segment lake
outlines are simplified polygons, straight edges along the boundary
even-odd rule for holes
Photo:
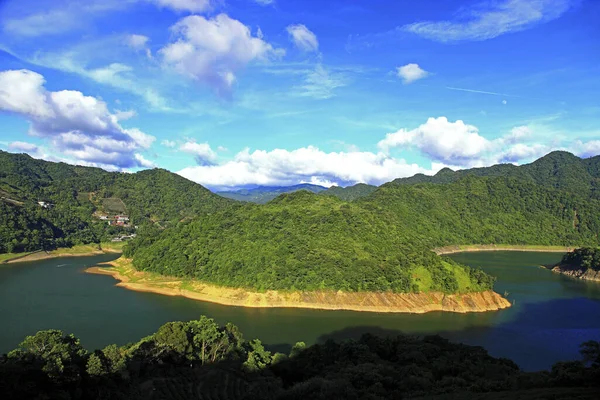
[[[479,267],[499,278],[494,289],[501,294],[507,293],[514,306],[508,309],[494,312],[461,314],[435,312],[424,314],[390,314],[294,309],[258,309],[224,306],[182,298],[135,292],[115,286],[113,277],[87,274],[83,270],[98,263],[116,259],[115,255],[50,259],[27,263],[0,265],[0,354],[11,350],[27,335],[43,329],[59,329],[76,335],[88,349],[100,348],[111,343],[123,344],[137,340],[156,331],[159,326],[168,321],[194,319],[204,314],[222,324],[229,322],[236,324],[247,338],[259,338],[271,350],[288,351],[291,344],[301,340],[309,344],[326,340],[358,337],[365,332],[382,333],[440,334],[452,340],[484,347],[494,356],[511,358],[526,370],[546,369],[559,360],[579,359],[578,345],[585,340],[600,340],[600,283],[580,281],[556,274],[538,266],[559,261],[562,255],[554,253],[517,252],[481,252],[450,255],[455,261]]]

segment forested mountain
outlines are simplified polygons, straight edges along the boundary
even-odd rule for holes
[[[356,185],[349,191],[373,193],[352,202],[303,190],[281,195],[265,205],[237,203],[213,194],[199,185],[163,170],[147,170],[135,174],[113,173],[98,169],[52,163],[1,152],[0,184],[2,192],[0,228],[2,252],[98,241],[106,232],[106,226],[92,219],[92,213],[111,199],[125,206],[133,220],[146,226],[125,251],[138,269],[191,278],[222,285],[263,290],[273,289],[420,292],[433,290],[449,293],[486,290],[492,286],[492,279],[485,274],[437,256],[429,250],[438,246],[462,244],[598,245],[600,201],[594,198],[599,158],[583,160],[564,152],[555,152],[531,164],[520,167],[504,165],[458,172],[443,169],[428,183],[414,183],[425,176],[414,176],[410,185],[407,180],[395,180],[376,189],[366,185]],[[37,200],[48,201],[56,205],[46,210],[35,205]]]
[[[360,183],[352,186],[346,187],[333,186],[326,190],[320,193],[327,195],[332,195],[346,201],[352,201],[356,199],[368,196],[376,190],[377,186]]]
[[[218,196],[203,187],[180,176],[161,169],[147,170],[132,174],[116,172],[108,172],[98,168],[83,167],[34,159],[24,154],[13,154],[0,151],[0,252],[27,251],[85,243],[98,242],[111,232],[106,223],[93,218],[92,213],[105,207],[106,199],[112,199],[125,207],[118,211],[127,213],[134,224],[140,225],[150,221],[159,223],[163,226],[179,220],[209,213],[230,206],[233,202]],[[39,207],[38,200],[52,204],[47,208]]]
[[[570,153],[562,151],[555,151],[529,164],[518,166],[510,164],[501,164],[488,167],[476,168],[454,171],[448,168],[443,169],[433,176],[418,174],[412,177],[396,179],[390,183],[397,184],[434,183],[442,184],[454,182],[468,175],[484,177],[510,177],[537,184],[542,186],[574,192],[600,199],[600,156],[582,159]]]
[[[160,327],[157,332],[138,341],[124,346],[111,345],[91,352],[87,351],[76,337],[56,330],[41,331],[27,338],[5,357],[0,356],[0,391],[6,399],[164,399],[292,400],[299,399],[333,400],[428,399],[463,399],[580,400],[597,399],[600,382],[600,349],[598,341],[590,341],[580,344],[582,359],[555,363],[550,371],[524,372],[511,360],[491,357],[484,348],[453,343],[439,336],[417,337],[397,334],[381,337],[365,334],[357,340],[340,341],[328,340],[324,343],[307,346],[301,341],[283,353],[270,353],[258,339],[246,340],[238,328],[232,324],[220,326],[213,320],[203,316],[198,320],[183,322],[170,322]]]
[[[348,203],[331,196],[323,196],[302,192],[282,195],[264,206],[250,205],[224,211],[183,223],[144,242],[134,241],[127,251],[137,268],[158,273],[192,278],[223,285],[261,290],[274,289],[369,291],[443,291],[448,293],[483,290],[491,287],[491,280],[484,274],[456,264],[431,252],[432,247],[454,244],[494,243],[499,244],[576,245],[598,243],[600,202],[573,193],[552,189],[510,178],[468,176],[448,185],[430,184],[399,185],[394,183],[384,185],[368,197]]]
[[[264,204],[272,200],[281,194],[295,192],[301,190],[305,190],[310,192],[317,193],[325,191],[327,188],[322,186],[311,184],[305,184],[307,183],[290,186],[283,186],[279,187],[275,186],[262,186],[250,189],[243,189],[235,191],[229,191],[217,192],[215,193],[223,197],[240,201]]]

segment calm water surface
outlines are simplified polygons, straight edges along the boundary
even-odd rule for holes
[[[485,347],[492,355],[511,358],[526,370],[545,369],[556,361],[578,358],[578,344],[586,340],[600,340],[600,283],[579,281],[539,268],[540,264],[558,262],[561,254],[524,252],[484,252],[454,254],[452,258],[467,265],[478,266],[499,278],[494,289],[502,294],[508,292],[508,300],[515,301],[512,308],[496,312],[461,314],[435,312],[421,315],[405,314],[388,314],[292,309],[255,309],[224,306],[181,298],[134,292],[116,286],[113,277],[86,274],[82,272],[86,267],[114,259],[114,255],[74,258],[64,258],[0,266],[0,354],[13,348],[27,335],[43,329],[59,329],[77,335],[88,349],[100,348],[110,343],[125,344],[152,333],[162,324],[169,321],[194,319],[203,314],[212,317],[220,323],[231,322],[239,326],[247,338],[258,337],[273,350],[288,351],[290,345],[298,341],[310,344],[331,338],[340,339],[360,336],[363,332],[429,334],[438,333],[452,340]]]

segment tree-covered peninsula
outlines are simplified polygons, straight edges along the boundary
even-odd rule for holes
[[[565,254],[560,262],[556,265],[551,267],[553,271],[577,278],[587,280],[600,281],[600,248],[584,247],[583,248],[579,248]]]
[[[487,290],[491,288],[493,280],[481,271],[469,269],[431,252],[431,248],[452,244],[475,244],[480,243],[553,245],[596,244],[600,221],[595,217],[600,210],[600,202],[575,194],[504,177],[491,178],[468,176],[447,185],[428,184],[402,185],[392,183],[384,185],[368,197],[349,203],[333,197],[300,192],[283,195],[263,206],[251,205],[223,211],[182,223],[175,227],[141,237],[130,245],[126,252],[138,269],[169,275],[196,279],[220,285],[262,290],[273,289],[412,292],[439,291],[450,293]]]

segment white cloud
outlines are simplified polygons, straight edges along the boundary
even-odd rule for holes
[[[433,174],[445,167],[456,169],[487,166],[500,163],[512,163],[517,164],[536,159],[553,150],[567,150],[584,157],[600,154],[600,139],[584,142],[580,140],[566,146],[556,143],[551,145],[535,142],[540,133],[532,126],[516,126],[504,135],[491,140],[480,135],[478,128],[460,121],[450,122],[444,117],[428,119],[426,123],[413,130],[402,129],[387,136],[379,142],[380,152],[360,151],[349,146],[347,151],[325,152],[314,146],[305,147],[292,150],[280,149],[251,151],[247,148],[237,153],[231,161],[216,164],[216,156],[208,144],[186,143],[180,149],[194,155],[199,154],[210,161],[182,169],[178,173],[187,178],[216,190],[223,190],[260,185],[284,186],[300,183],[312,183],[326,186],[337,185],[344,186],[361,182],[379,185],[397,178],[411,176],[417,173]],[[432,161],[429,169],[416,164],[411,164],[390,154],[390,148],[416,147]]]
[[[81,22],[72,16],[67,10],[56,9],[45,12],[32,14],[25,17],[16,19],[9,19],[3,23],[3,29],[11,34],[19,36],[32,37],[51,35],[62,33],[80,26]]]
[[[137,152],[134,156],[140,166],[146,168],[156,168],[157,166],[155,163],[149,160],[148,160],[142,155],[138,153]]]
[[[118,89],[132,93],[142,98],[155,110],[168,112],[173,111],[168,105],[168,101],[151,86],[151,82],[139,80],[131,66],[119,63],[114,63],[101,67],[93,69],[88,69],[83,65],[76,62],[71,58],[71,54],[69,52],[50,55],[41,56],[28,60],[28,62],[48,68],[53,68],[70,73],[74,73],[92,80],[99,83],[105,84]]]
[[[593,140],[585,142],[580,140],[576,140],[573,144],[569,150],[579,156],[585,158],[592,157],[600,154],[600,140]]]
[[[208,143],[197,143],[192,141],[188,141],[180,146],[180,150],[186,153],[194,155],[196,163],[200,166],[207,166],[214,165],[217,158],[217,155],[212,149]]]
[[[429,21],[419,22],[404,26],[403,29],[429,39],[444,42],[453,42],[467,40],[484,40],[494,38],[503,34],[525,30],[537,24],[553,20],[559,17],[569,9],[573,2],[569,0],[500,0],[496,1],[482,1],[467,11],[459,13],[456,19],[451,21]]]
[[[173,148],[177,145],[175,141],[167,140],[166,139],[161,141],[161,144],[166,147]]]
[[[394,133],[387,134],[385,138],[378,143],[378,147],[386,152],[395,147],[416,147],[436,161],[460,165],[479,158],[483,152],[489,150],[491,144],[487,139],[480,135],[477,127],[466,124],[462,121],[451,122],[445,117],[429,118],[426,123],[413,130],[402,129]]]
[[[503,140],[508,143],[515,143],[524,139],[532,135],[532,129],[528,126],[518,126],[513,128],[512,128],[509,134],[503,137]]]
[[[11,2],[5,2],[8,7],[4,10],[2,29],[11,35],[31,38],[35,37],[61,34],[78,29],[84,29],[92,25],[94,18],[104,15],[115,10],[123,9],[141,0],[97,0],[77,1],[57,1],[50,2],[40,2],[34,7],[23,7],[22,2],[13,2],[15,6],[11,8]],[[55,7],[44,9],[46,5],[51,5]],[[31,10],[35,12],[26,13]]]
[[[115,110],[114,114],[118,121],[122,121],[130,119],[136,116],[137,114],[135,110],[129,110],[125,111],[119,110]]]
[[[32,143],[25,142],[19,141],[15,141],[8,144],[8,146],[9,150],[30,153],[34,153],[32,154],[38,153],[39,149],[38,146]]]
[[[444,166],[440,164],[433,164],[431,170],[424,169],[415,164],[409,164],[402,160],[395,159],[383,153],[359,152],[333,152],[327,153],[313,146],[292,150],[276,149],[271,151],[257,150],[251,153],[248,149],[239,152],[233,160],[220,165],[187,167],[177,173],[189,179],[212,188],[221,189],[253,185],[289,185],[301,182],[315,182],[343,185],[364,182],[380,184],[396,178],[409,176],[419,173],[435,173]]]
[[[142,132],[136,128],[126,129],[120,125],[118,115],[109,112],[106,103],[94,97],[86,96],[80,92],[67,90],[52,92],[45,90],[43,76],[28,70],[10,70],[0,72],[0,110],[17,114],[22,116],[30,121],[30,135],[48,139],[56,149],[68,156],[74,157],[78,161],[121,168],[127,168],[143,166],[136,155],[137,151],[149,148],[155,138]]]
[[[307,52],[314,52],[318,51],[319,44],[316,35],[311,31],[303,24],[297,24],[295,25],[289,25],[286,29],[291,39],[296,46],[301,50]]]
[[[211,0],[154,0],[157,5],[164,7],[170,8],[176,11],[186,11],[190,12],[195,13],[206,11],[211,9]]]
[[[132,34],[127,36],[126,40],[128,45],[129,46],[134,49],[139,50],[146,48],[149,39],[147,36],[136,34]]]
[[[337,88],[346,86],[346,81],[345,76],[341,73],[333,72],[327,69],[321,64],[317,64],[314,69],[307,72],[303,84],[296,87],[296,94],[305,97],[312,97],[316,99],[327,99],[335,96],[334,91]]]
[[[409,84],[420,79],[426,78],[430,73],[422,69],[419,65],[414,63],[411,63],[397,68],[397,73],[398,77],[402,78],[404,84]]]
[[[257,37],[253,36],[249,28],[239,21],[231,18],[225,14],[220,14],[213,18],[209,19],[196,15],[185,17],[170,28],[177,39],[163,48],[159,52],[165,65],[174,68],[177,72],[210,85],[220,93],[225,94],[229,92],[236,79],[236,74],[252,61],[265,60],[282,55],[282,50],[274,49],[272,45]]]
[[[497,158],[498,162],[509,163],[517,163],[523,160],[533,159],[537,159],[551,151],[551,149],[547,145],[537,144],[532,144],[518,143],[511,146],[507,149],[501,152]]]

